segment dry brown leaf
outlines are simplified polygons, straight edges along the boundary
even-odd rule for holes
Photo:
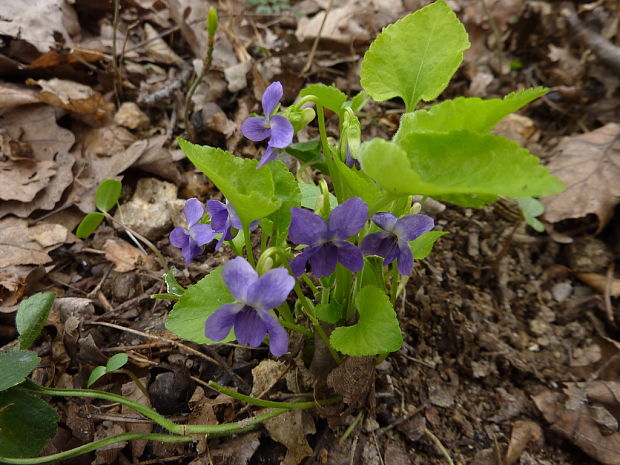
[[[610,123],[603,127],[582,135],[566,137],[559,144],[557,153],[548,166],[549,170],[566,184],[566,191],[556,195],[542,198],[545,207],[545,219],[553,223],[570,218],[580,218],[593,213],[599,218],[599,232],[613,215],[613,209],[620,197],[620,124]]]
[[[148,116],[141,111],[137,104],[133,102],[124,102],[114,116],[114,121],[121,126],[131,129],[140,129],[148,127],[150,123]]]
[[[129,382],[121,385],[121,395],[126,398],[133,401],[151,408],[151,404],[149,399],[137,386],[134,382]],[[137,462],[144,452],[145,449],[148,442],[147,440],[136,440],[131,442],[132,455],[135,463]],[[127,432],[151,433],[153,429],[153,423],[129,423],[127,426]],[[133,415],[134,411],[125,405],[121,405],[121,413],[124,415]],[[145,386],[147,380],[145,376],[144,378],[140,378],[141,383]]]
[[[57,78],[47,80],[42,79],[38,80],[28,79],[25,84],[41,86],[42,90],[36,95],[39,100],[52,106],[62,108],[80,114],[93,114],[98,118],[103,119],[106,114],[105,101],[100,93],[96,92],[90,87],[76,82]]]
[[[179,64],[182,60],[161,37],[159,33],[148,23],[145,23],[144,27],[146,44],[145,49],[147,56],[156,62],[161,63],[174,65],[175,64]]]
[[[49,160],[41,161],[30,160],[0,162],[0,199],[5,200],[16,200],[22,202],[29,202],[33,200],[38,192],[44,188],[55,173],[55,163]]]
[[[352,410],[366,404],[366,400],[371,392],[374,385],[374,369],[375,371],[374,357],[348,357],[337,367],[330,372],[327,378],[327,385],[341,396],[342,396],[343,402],[349,406],[348,411]]]
[[[16,305],[27,292],[29,287],[35,283],[46,274],[45,268],[42,266],[35,267],[31,266],[9,266],[0,269],[0,313],[12,312],[16,310]]]
[[[272,439],[285,445],[287,449],[287,455],[280,465],[298,465],[304,458],[313,454],[313,450],[307,442],[306,435],[316,433],[316,429],[312,418],[306,410],[292,410],[276,417],[266,420],[264,425]]]
[[[41,265],[52,261],[47,252],[65,243],[76,241],[71,233],[62,225],[41,223],[30,228],[27,221],[13,217],[8,217],[0,220],[0,268],[19,265]]]
[[[286,363],[269,359],[267,359],[260,362],[256,367],[252,369],[252,375],[253,379],[251,396],[256,397],[262,396],[272,388],[278,381],[282,379],[284,375],[288,370]]]
[[[524,420],[526,421],[521,420],[514,423],[510,441],[503,464],[508,465],[512,465],[519,459],[529,443],[535,443],[541,446],[544,438],[542,429],[539,424],[532,421]]]
[[[340,7],[332,8],[325,20],[323,28],[320,35],[322,40],[330,40],[334,42],[349,44],[355,41],[367,42],[371,39],[368,26],[369,17],[373,17],[368,8],[364,8],[365,1],[359,0],[350,0]],[[295,34],[298,40],[302,42],[306,39],[314,39],[318,34],[327,12],[321,11],[312,17],[304,17],[299,22]]]
[[[33,90],[16,85],[3,82],[0,82],[0,108],[4,108],[14,106],[37,103],[39,102]]]
[[[107,239],[103,246],[106,259],[112,262],[115,266],[114,270],[117,272],[127,272],[135,269],[142,268],[149,265],[151,261],[148,256],[138,249],[122,239],[113,238],[114,239]]]
[[[66,46],[72,44],[72,37],[80,32],[80,27],[76,13],[69,1],[61,0],[22,0],[18,1],[0,1],[0,34],[27,41],[38,50],[43,53],[58,45],[57,35],[61,36]]]
[[[579,447],[586,453],[598,461],[606,465],[620,465],[620,433],[603,428],[596,422],[601,418],[600,413],[592,409],[598,403],[600,407],[601,401],[609,401],[617,411],[620,391],[620,384],[614,382],[596,381],[589,384],[588,388],[584,390],[584,383],[567,383],[563,393],[547,390],[533,397],[534,402],[545,418],[551,425],[551,429],[560,434]]]
[[[593,273],[575,273],[576,277],[582,281],[595,289],[600,293],[605,294],[608,280],[606,276],[601,274]],[[610,295],[615,297],[620,296],[620,279],[616,278],[612,278],[611,282],[610,291]]]

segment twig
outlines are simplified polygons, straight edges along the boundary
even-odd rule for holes
[[[325,11],[325,15],[324,16],[318,32],[311,49],[304,67],[299,74],[303,75],[306,74],[310,69],[312,65],[314,58],[320,39],[327,17],[331,10],[333,5],[333,0],[329,0],[329,3]]]
[[[117,31],[119,19],[120,7],[120,0],[114,0],[114,9],[112,37],[112,61],[114,78],[113,81],[114,91],[118,107],[120,107],[121,96],[122,88],[122,81],[120,77],[118,63],[116,39],[117,37]]]
[[[445,458],[449,465],[455,465],[449,453],[438,438],[427,428],[424,429],[424,434],[433,442],[435,446]]]

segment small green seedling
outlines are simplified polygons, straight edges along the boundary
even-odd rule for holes
[[[116,205],[120,197],[122,186],[120,181],[113,179],[107,179],[101,183],[97,189],[95,196],[95,205],[99,211],[90,213],[85,216],[78,226],[75,234],[80,238],[84,239],[90,236],[102,222],[106,213]]]

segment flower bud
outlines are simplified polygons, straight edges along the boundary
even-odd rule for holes
[[[299,132],[302,129],[310,123],[315,117],[315,113],[314,109],[310,108],[302,108],[298,105],[292,105],[283,113],[286,118],[290,121],[293,126],[295,133]]]
[[[217,11],[214,7],[210,7],[208,12],[207,19],[207,31],[209,36],[209,40],[213,41],[219,23]]]

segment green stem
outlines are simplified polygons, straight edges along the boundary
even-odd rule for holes
[[[285,301],[278,307],[278,311],[279,313],[288,323],[293,324],[295,323],[295,320],[291,312],[287,302]]]
[[[239,249],[235,243],[234,240],[229,240],[231,241],[226,241],[229,245],[235,254],[235,256],[242,256],[243,254],[242,250],[239,250]]]
[[[372,205],[370,206],[369,211],[369,215],[371,216],[375,213],[377,212],[386,205],[395,199],[395,195],[388,193],[386,193],[381,197]]]
[[[279,415],[289,410],[285,409],[278,409],[251,417],[237,422],[227,423],[219,425],[183,425],[177,424],[167,419],[150,408],[121,396],[102,391],[83,389],[64,389],[48,388],[29,381],[18,388],[26,391],[41,395],[48,395],[68,397],[85,397],[96,398],[125,405],[140,413],[146,417],[152,420],[173,434],[183,435],[194,434],[208,434],[213,437],[240,433],[253,429],[265,420]]]
[[[315,297],[319,294],[319,290],[308,276],[304,273],[302,276],[302,278],[306,284],[310,288],[312,292]]]
[[[106,446],[117,443],[134,440],[153,440],[168,443],[191,442],[192,438],[184,436],[175,436],[163,434],[140,433],[135,432],[133,433],[126,433],[115,435],[96,441],[62,452],[41,457],[29,458],[14,458],[0,457],[0,463],[13,464],[40,464],[64,460],[84,454],[91,451],[97,450]]]
[[[246,252],[247,257],[250,264],[253,268],[256,268],[256,264],[251,241],[251,235],[249,225],[243,224],[243,231],[245,244]]]
[[[311,408],[320,405],[330,405],[341,401],[341,397],[335,397],[321,401],[289,402],[282,402],[265,400],[245,395],[212,381],[207,386],[219,392],[244,402],[251,405],[270,408],[303,409]]]
[[[302,327],[293,323],[291,323],[285,320],[278,320],[279,323],[284,327],[300,333],[304,335],[305,336],[310,337],[314,334],[313,333],[305,328]]]
[[[398,287],[400,279],[398,268],[395,261],[391,266],[392,266],[391,270],[392,274],[392,280],[390,288],[390,300],[393,307],[394,307],[398,296]]]
[[[111,373],[117,373],[124,374],[130,377],[134,383],[146,397],[147,399],[151,399],[147,389],[146,388],[141,382],[135,374],[129,370],[125,369],[117,369],[119,370],[115,370],[108,372]]]

